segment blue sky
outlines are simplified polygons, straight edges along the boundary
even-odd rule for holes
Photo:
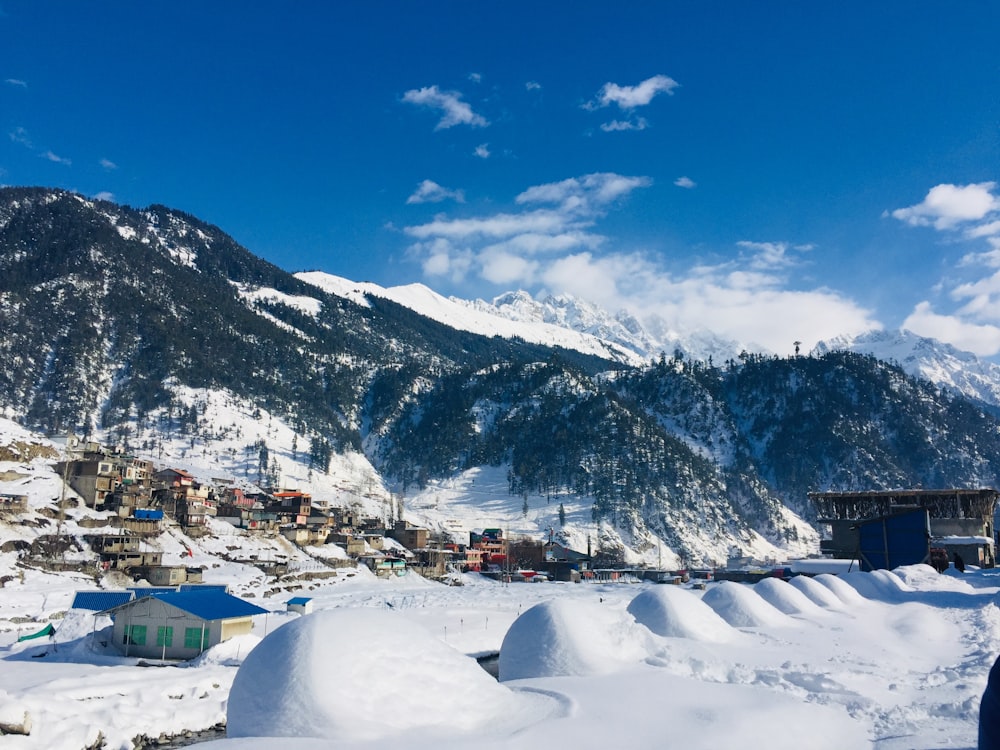
[[[703,328],[787,354],[793,345],[874,328],[904,327],[992,358],[1000,352],[1000,186],[1000,4],[989,2],[675,2],[614,4],[593,2],[167,2],[0,0],[0,184],[61,187],[135,206],[162,203],[215,223],[255,253],[290,271],[319,270],[389,286],[420,281],[445,294],[487,298],[518,287],[536,294],[568,292],[609,307],[655,314],[682,331]]]

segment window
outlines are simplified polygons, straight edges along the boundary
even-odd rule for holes
[[[123,644],[140,645],[145,645],[146,641],[147,629],[146,625],[133,625],[126,626],[123,638]]]
[[[185,628],[184,639],[184,647],[188,649],[204,649],[208,648],[209,640],[209,629],[196,628]]]
[[[156,646],[172,646],[173,632],[173,626],[157,626],[157,635]]]

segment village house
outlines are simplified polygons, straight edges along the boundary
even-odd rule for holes
[[[429,533],[427,529],[418,527],[404,520],[397,520],[391,530],[387,530],[386,535],[397,541],[408,549],[413,550],[427,548]]]
[[[133,568],[130,572],[137,579],[144,579],[153,587],[174,587],[184,584],[197,584],[203,581],[203,572],[201,568],[193,567],[186,567],[182,565],[152,565]]]
[[[470,532],[470,548],[481,551],[483,555],[483,563],[487,565],[505,565],[507,561],[507,543],[503,536],[502,528],[486,528],[482,533]]]
[[[210,488],[201,486],[187,473],[172,469],[159,472],[155,475],[157,481],[166,484],[154,491],[154,497],[157,503],[167,510],[190,536],[200,536],[207,531],[208,519],[216,515],[216,506]]]
[[[270,502],[265,502],[265,508],[267,512],[275,514],[280,525],[293,524],[299,526],[307,525],[311,510],[311,498],[309,494],[298,491],[286,491],[274,492],[270,497]]]
[[[212,646],[236,636],[250,633],[253,627],[253,616],[269,614],[267,610],[217,589],[194,590],[150,594],[118,605],[97,614],[110,616],[113,621],[113,642],[126,656],[178,660],[193,658]]]
[[[102,509],[106,498],[117,488],[119,481],[119,474],[113,462],[101,454],[87,454],[97,456],[84,460],[76,460],[56,463],[56,468],[70,486],[83,500],[88,507]]]
[[[141,537],[126,533],[115,534],[85,535],[84,539],[98,555],[104,569],[129,570],[133,568],[145,566],[159,566],[162,562],[162,551],[143,549],[143,541]]]

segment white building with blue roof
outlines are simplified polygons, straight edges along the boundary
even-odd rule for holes
[[[235,636],[250,633],[253,627],[253,616],[269,614],[267,610],[217,589],[152,593],[110,608],[100,613],[111,616],[114,624],[113,643],[128,656],[180,660],[193,658],[209,648]]]

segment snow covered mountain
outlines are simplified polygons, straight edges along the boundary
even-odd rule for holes
[[[489,301],[445,297],[420,284],[386,288],[368,282],[359,283],[321,272],[297,273],[297,277],[328,292],[365,304],[366,294],[388,299],[453,328],[489,336],[514,337],[544,345],[559,346],[637,366],[679,351],[693,360],[721,362],[737,358],[741,352],[769,353],[756,346],[725,339],[707,330],[679,331],[654,315],[641,319],[625,310],[612,313],[597,305],[565,294],[536,299],[524,290],[507,292]],[[812,353],[817,356],[839,350],[871,355],[883,361],[898,363],[907,373],[990,405],[1000,407],[1000,365],[982,361],[976,355],[905,330],[873,331],[855,336],[843,336],[818,343]]]
[[[297,273],[295,277],[328,293],[339,296],[368,307],[367,295],[390,300],[419,314],[455,329],[490,337],[515,338],[547,346],[561,347],[635,366],[640,366],[646,362],[641,352],[598,330],[593,331],[541,316],[532,317],[508,315],[504,309],[496,308],[480,301],[469,302],[453,297],[447,298],[419,283],[387,288],[368,282],[355,282],[321,271]],[[530,299],[530,294],[516,293]]]
[[[721,337],[707,330],[679,331],[655,315],[641,320],[627,309],[612,313],[599,306],[568,294],[552,295],[537,300],[525,290],[506,292],[490,301],[444,297],[420,283],[387,288],[368,282],[356,282],[323,272],[314,271],[295,274],[297,278],[333,294],[367,306],[367,295],[391,300],[416,312],[453,328],[489,336],[514,337],[530,342],[571,349],[635,366],[643,366],[665,354],[670,355],[679,350],[692,359],[720,362],[737,357],[742,350],[761,351],[760,347],[745,345]]]
[[[980,360],[975,354],[959,350],[948,344],[918,335],[906,330],[893,331],[874,331],[851,337],[845,336],[822,342],[812,351],[817,356],[837,349],[872,355],[883,361],[896,362],[908,373],[992,406],[1000,406],[1000,366]]]

